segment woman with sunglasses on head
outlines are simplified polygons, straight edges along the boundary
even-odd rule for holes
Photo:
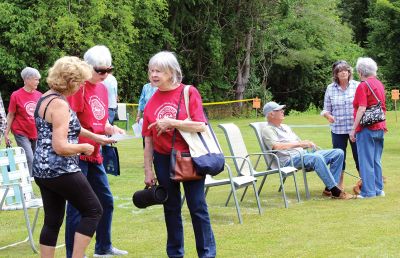
[[[109,135],[117,133],[125,133],[125,131],[108,123],[108,93],[106,88],[102,83],[112,70],[111,61],[112,63],[111,53],[107,47],[98,45],[91,48],[84,54],[84,60],[93,67],[91,78],[84,82],[80,89],[73,95],[68,98],[71,107],[76,113],[82,127],[96,134]],[[89,155],[80,155],[79,166],[91,185],[99,200],[103,208],[103,214],[96,230],[96,240],[94,257],[106,257],[116,255],[126,255],[128,252],[113,247],[111,240],[111,232],[112,216],[114,208],[113,198],[106,173],[103,164],[103,160],[100,149],[100,145],[88,138],[84,137],[79,137],[79,143],[88,143],[94,145],[94,151]],[[66,230],[66,242],[67,258],[71,257],[74,243],[73,239],[76,227],[79,223],[80,217],[79,211],[69,202],[67,207]]]
[[[333,148],[337,148],[344,151],[343,171],[345,171],[346,165],[346,154],[347,144],[350,143],[353,157],[357,171],[359,171],[359,167],[357,151],[357,146],[355,142],[350,141],[349,135],[353,126],[354,119],[353,118],[353,102],[356,90],[359,83],[353,79],[351,66],[345,61],[337,61],[332,66],[333,82],[327,86],[324,99],[324,107],[321,115],[325,117],[330,124],[332,141]],[[338,186],[344,191],[343,177],[343,172]],[[327,188],[323,193],[325,195],[330,196],[331,194]]]

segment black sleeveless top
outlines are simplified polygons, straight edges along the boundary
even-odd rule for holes
[[[36,109],[34,114],[38,137],[36,150],[34,154],[33,167],[33,176],[39,178],[53,178],[68,173],[80,172],[79,163],[79,155],[63,156],[56,154],[52,146],[52,124],[45,120],[47,109],[49,105],[54,99],[59,98],[67,101],[58,94],[50,94],[40,98],[37,104]],[[75,112],[70,109],[70,115],[68,135],[67,137],[69,143],[77,144],[81,126]],[[38,112],[43,100],[55,95],[48,103],[44,111],[43,118],[40,117]]]

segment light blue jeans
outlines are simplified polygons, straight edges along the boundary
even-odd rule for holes
[[[36,148],[36,140],[32,140],[23,135],[15,134],[14,133],[14,137],[16,142],[18,146],[23,148],[25,152],[27,160],[28,167],[30,176],[32,176],[32,172],[33,156],[34,153]]]
[[[381,158],[383,150],[384,142],[384,130],[371,130],[367,128],[363,128],[361,131],[356,134],[356,138],[358,154],[359,160],[361,160],[360,165],[360,174],[362,179],[361,196],[366,197],[374,197],[381,194],[383,189],[382,169],[381,164]]]
[[[327,150],[319,150],[315,152],[303,154],[304,160],[304,167],[308,170],[314,170],[323,182],[328,189],[331,189],[338,184],[342,171],[344,156],[344,152],[340,149],[331,149]],[[302,160],[300,155],[293,156],[293,162],[295,167],[300,168],[303,166],[301,164]],[[285,166],[290,166],[290,159]],[[330,166],[328,169],[328,164]]]

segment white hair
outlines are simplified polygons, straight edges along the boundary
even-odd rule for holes
[[[38,70],[34,68],[30,67],[25,67],[21,72],[21,76],[23,80],[25,80],[31,78],[36,78],[40,79],[41,77],[41,76]]]
[[[170,71],[172,74],[172,83],[174,84],[181,83],[182,79],[182,74],[180,66],[174,53],[167,51],[162,51],[152,56],[148,64],[149,72],[151,67],[156,67],[160,69],[162,71]]]
[[[84,55],[84,59],[86,62],[94,67],[110,67],[112,63],[112,59],[110,51],[106,46],[102,45],[97,45],[87,50]]]
[[[376,73],[378,69],[376,62],[371,58],[367,57],[361,57],[357,59],[356,69],[359,74],[364,77],[372,76],[376,76]]]

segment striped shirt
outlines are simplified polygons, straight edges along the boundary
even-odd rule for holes
[[[353,102],[356,90],[359,83],[358,81],[350,80],[348,87],[344,90],[335,82],[329,85],[326,90],[324,100],[324,108],[320,115],[324,116],[328,111],[333,117],[334,115],[335,122],[330,124],[331,131],[336,134],[349,134],[352,128],[354,122],[353,115]]]
[[[7,122],[6,118],[6,115],[3,103],[1,96],[0,94],[0,137],[3,136],[7,125],[6,120]]]

